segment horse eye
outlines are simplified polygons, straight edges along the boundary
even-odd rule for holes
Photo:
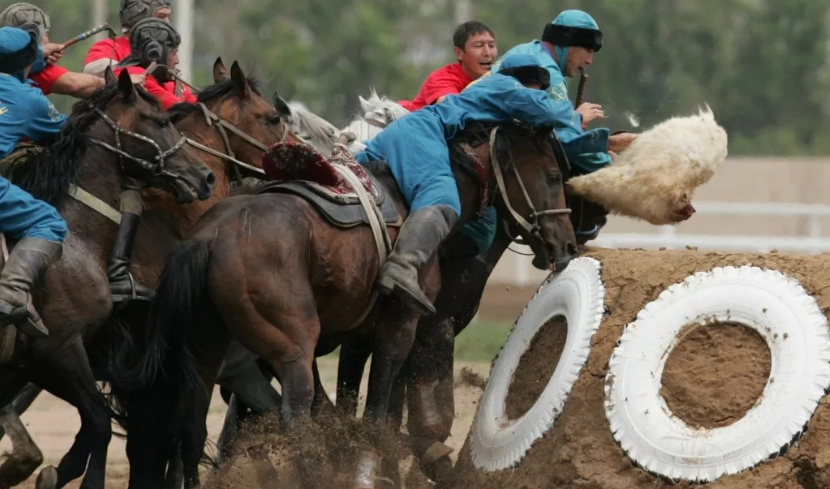
[[[550,171],[547,176],[548,182],[552,185],[556,185],[561,184],[562,178],[561,173],[560,173],[556,171]]]
[[[169,126],[170,124],[170,119],[168,118],[160,118],[162,119],[157,119],[156,121],[159,126],[163,128]]]
[[[267,118],[267,122],[270,124],[278,125],[281,121],[281,117],[280,117],[279,113],[274,113]]]

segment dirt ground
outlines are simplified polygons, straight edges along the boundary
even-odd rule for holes
[[[46,465],[57,465],[71,445],[80,426],[80,420],[74,408],[45,392],[21,418],[43,453]],[[454,460],[464,443],[475,412],[477,402],[483,392],[479,389],[456,381],[456,403],[457,415],[452,435],[447,444],[455,450],[452,456]],[[110,445],[106,488],[121,489],[127,487],[128,467],[125,451],[125,440],[114,437]],[[209,438],[215,443],[221,429],[225,412],[225,406],[217,390],[214,395],[208,419]],[[324,384],[328,392],[333,392],[335,386],[336,370],[336,363],[332,361],[325,361],[320,365]],[[490,366],[486,363],[462,363],[457,366],[456,378],[460,378],[459,370],[465,367],[486,378]],[[0,451],[5,452],[11,449],[11,443],[5,437],[0,444]],[[36,473],[24,484],[18,487],[29,489],[34,487]],[[79,487],[81,481],[75,481],[66,487],[74,489]],[[362,394],[365,395],[365,379]]]
[[[80,427],[80,420],[76,410],[64,402],[44,392],[21,419],[44,454],[44,465],[57,465],[72,443]],[[452,435],[446,444],[456,450],[452,456],[454,460],[463,445],[474,416],[481,390],[458,382],[460,369],[466,367],[486,379],[490,368],[489,362],[459,363],[456,367],[456,403],[457,415]],[[517,288],[498,284],[487,288],[478,317],[488,320],[512,321],[516,318],[534,292],[535,288]],[[108,456],[107,488],[121,489],[127,486],[128,466],[125,451],[125,440],[113,436]],[[208,419],[209,439],[215,443],[221,429],[226,408],[217,390],[214,395]],[[327,357],[321,361],[320,366],[323,382],[329,394],[334,392],[336,373],[336,361]],[[5,437],[0,443],[0,454],[11,450],[11,442]],[[39,469],[27,482],[18,487],[32,489]],[[78,488],[81,481],[76,481],[65,487],[72,489]],[[361,394],[365,395],[365,379]]]

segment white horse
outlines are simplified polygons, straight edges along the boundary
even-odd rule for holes
[[[393,101],[384,96],[379,96],[372,88],[370,97],[366,99],[359,97],[363,116],[357,116],[345,127],[341,130],[337,129],[334,125],[310,111],[304,104],[296,101],[289,103],[292,114],[290,125],[292,132],[310,144],[323,154],[327,155],[331,153],[334,144],[340,141],[342,136],[349,145],[349,151],[353,156],[365,148],[364,143],[378,134],[390,123],[406,115],[409,111]]]

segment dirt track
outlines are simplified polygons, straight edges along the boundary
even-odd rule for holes
[[[44,392],[21,419],[44,454],[45,465],[57,465],[72,443],[80,427],[80,420],[75,409],[64,402]],[[487,287],[479,313],[480,318],[510,322],[516,318],[537,288],[506,287],[503,283]],[[452,435],[447,444],[455,450],[454,459],[464,443],[475,412],[477,402],[481,394],[481,390],[467,386],[461,386],[456,382],[456,403],[457,415]],[[128,468],[125,452],[125,440],[113,436],[108,457],[107,488],[118,489],[126,487]],[[215,443],[221,428],[226,407],[217,392],[214,396],[208,419],[209,438]],[[328,392],[334,392],[337,365],[332,361],[323,361],[320,366],[324,384]],[[456,366],[456,379],[460,368],[467,366],[486,379],[489,371],[489,362],[470,364],[460,364]],[[12,448],[7,436],[0,443],[0,451],[7,452]],[[27,489],[33,488],[37,472],[27,482],[19,487]],[[80,482],[76,481],[65,487],[72,489],[79,487]],[[365,378],[362,393],[365,396]]]
[[[33,438],[38,444],[43,452],[46,464],[57,465],[61,458],[70,447],[80,426],[80,421],[76,411],[66,403],[48,394],[42,394],[22,419]],[[456,401],[457,415],[452,436],[447,443],[455,450],[453,457],[455,459],[465,440],[475,412],[477,402],[482,392],[478,389],[467,386],[456,385]],[[125,452],[125,441],[114,437],[110,445],[106,488],[121,489],[127,486],[128,467]],[[226,407],[216,391],[208,419],[209,438],[215,442],[220,432]],[[333,392],[336,373],[334,362],[325,362],[321,367],[321,376],[328,391]],[[489,368],[488,363],[460,364],[457,369],[467,366],[486,378]],[[5,437],[0,445],[2,452],[10,450],[11,444]],[[34,488],[35,474],[26,484],[19,486],[27,489]],[[80,484],[76,481],[66,487],[74,489],[78,488]]]

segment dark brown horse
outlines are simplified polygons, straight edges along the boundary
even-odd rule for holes
[[[70,228],[61,259],[46,272],[42,286],[34,290],[34,302],[51,336],[17,343],[13,359],[0,370],[2,389],[0,405],[7,405],[26,382],[32,381],[77,408],[81,417],[82,427],[73,445],[57,469],[57,488],[86,473],[81,488],[104,488],[107,449],[111,436],[109,409],[97,387],[84,340],[92,336],[110,315],[112,305],[106,273],[106,259],[115,234],[115,224],[89,207],[68,197],[79,187],[109,206],[116,202],[121,178],[125,174],[148,185],[171,192],[183,203],[210,197],[215,177],[184,143],[182,137],[152,98],[132,84],[128,74],[124,75],[76,105],[64,128],[54,142],[25,166],[12,172],[12,180],[37,198],[56,205]]]
[[[159,120],[171,119],[178,130],[196,143],[214,151],[209,153],[201,149],[189,149],[189,154],[197,156],[206,163],[216,177],[213,194],[210,198],[187,206],[178,206],[167,194],[149,189],[143,194],[149,209],[145,211],[137,238],[138,244],[134,257],[135,274],[145,283],[153,284],[160,273],[165,255],[181,239],[190,233],[194,224],[209,206],[230,194],[230,180],[241,173],[232,170],[231,159],[259,166],[262,148],[285,138],[286,132],[281,113],[257,94],[255,80],[246,78],[235,62],[230,73],[218,59],[214,69],[215,85],[203,90],[199,96],[199,105],[177,105]],[[0,469],[0,483],[11,486],[27,478],[40,463],[38,450],[34,447],[24,448],[22,453],[34,455],[34,460],[17,457],[10,458]],[[107,221],[93,219],[91,224],[98,230],[87,233],[85,245],[105,250],[108,237]],[[25,444],[29,437],[12,411],[6,410],[2,418],[3,426],[10,426],[17,453],[18,442]],[[93,356],[92,368],[98,379],[106,380],[105,365],[95,365]],[[89,340],[97,339],[92,329],[85,336],[89,347]],[[106,341],[93,346],[98,350],[107,347]],[[88,307],[75,315],[96,310]],[[27,393],[29,404],[33,398],[30,388]],[[59,485],[66,482],[58,471]],[[77,210],[89,213],[90,209],[80,206]],[[96,351],[103,358],[106,352]],[[76,232],[72,222],[69,230]],[[101,283],[106,286],[106,275]],[[88,215],[79,218],[90,219]]]
[[[517,231],[511,227],[510,219],[499,213],[496,236],[489,249],[476,252],[477,247],[461,232],[447,239],[439,253],[442,281],[442,287],[435,302],[437,314],[420,319],[411,352],[403,366],[394,390],[390,407],[390,424],[400,427],[405,402],[407,406],[407,433],[422,443],[427,439],[443,442],[449,437],[455,416],[453,367],[455,337],[463,331],[476,315],[488,278],[508,247],[516,241]],[[551,143],[566,183],[565,190],[567,206],[572,210],[570,217],[575,231],[577,244],[581,245],[594,238],[606,221],[607,211],[601,206],[573,195],[568,190],[567,181],[573,174],[563,147],[552,137]],[[351,341],[341,347],[337,398],[339,412],[353,416],[356,412],[356,396],[364,366],[371,352],[371,345],[360,341]],[[421,460],[421,468],[426,475],[438,483],[438,487],[454,487],[454,475],[449,455],[435,460]],[[393,463],[390,467],[392,477],[397,478],[397,468]]]
[[[159,487],[177,439],[181,439],[187,487],[198,485],[198,466],[206,439],[205,419],[214,381],[231,335],[270,364],[282,382],[282,419],[289,431],[308,416],[313,393],[312,365],[315,355],[326,354],[354,334],[371,335],[375,346],[365,418],[378,430],[386,416],[391,386],[413,341],[417,317],[394,298],[380,301],[360,325],[354,326],[371,303],[373,284],[379,268],[374,239],[367,225],[344,230],[329,224],[308,201],[293,194],[271,193],[228,198],[211,209],[199,224],[196,235],[169,258],[150,312],[151,336],[146,339],[148,350],[138,365],[115,376],[114,391],[127,407],[128,445],[132,489]],[[508,124],[500,128],[503,137],[493,138],[492,161],[490,144],[481,146],[476,151],[486,173],[485,184],[492,191],[498,178],[505,182],[494,203],[507,212],[509,204],[528,229],[520,230],[543,263],[564,266],[575,254],[574,236],[566,213],[561,174],[546,139],[550,132],[529,130]],[[479,177],[454,167],[463,209],[459,226],[472,217],[481,205]],[[421,285],[432,299],[440,286],[436,259],[421,270]],[[375,173],[404,216],[405,207],[387,171]],[[301,465],[308,483],[319,485],[313,468]],[[396,236],[396,228],[388,228],[391,239]]]

